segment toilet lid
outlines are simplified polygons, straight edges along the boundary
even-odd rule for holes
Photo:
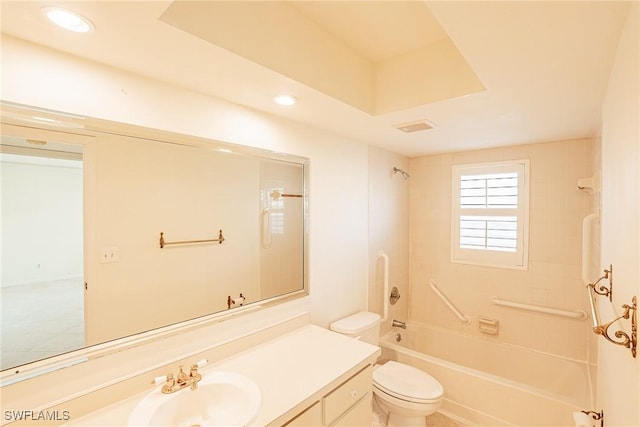
[[[373,372],[373,382],[376,387],[389,394],[404,400],[416,402],[428,402],[439,399],[443,396],[443,386],[435,379],[425,372],[413,367],[393,361],[389,361],[383,365],[378,365]]]

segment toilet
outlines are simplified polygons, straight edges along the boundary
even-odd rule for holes
[[[408,365],[393,361],[389,361],[381,365],[376,364],[373,369],[373,380],[374,408],[382,410],[383,416],[388,417],[387,426],[392,427],[426,427],[426,416],[433,413],[440,407],[443,397],[443,387],[438,381],[423,371]],[[329,328],[335,332],[355,338],[377,346],[379,341],[380,318],[378,314],[370,312],[360,312],[332,323]]]

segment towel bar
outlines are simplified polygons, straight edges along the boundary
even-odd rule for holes
[[[159,242],[160,248],[164,248],[166,246],[172,245],[193,244],[204,243],[217,242],[221,245],[225,239],[223,235],[222,230],[219,230],[218,238],[216,239],[192,240],[184,241],[166,242],[164,238],[164,233],[161,231],[160,236]]]

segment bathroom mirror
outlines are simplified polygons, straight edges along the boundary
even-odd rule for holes
[[[2,370],[19,371],[21,365],[86,347],[101,344],[217,313],[221,314],[305,291],[307,160],[295,156],[97,120],[3,105],[1,150],[2,194],[1,216],[2,222]]]

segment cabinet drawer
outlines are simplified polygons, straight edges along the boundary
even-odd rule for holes
[[[320,402],[317,402],[308,408],[298,415],[292,420],[285,424],[284,426],[289,427],[309,427],[322,426],[322,415],[321,406]]]
[[[372,425],[373,414],[372,409],[372,392],[370,392],[364,397],[342,417],[337,420],[331,427],[359,427]]]
[[[324,424],[329,425],[363,397],[372,390],[372,367],[369,365],[330,393],[324,397]]]

